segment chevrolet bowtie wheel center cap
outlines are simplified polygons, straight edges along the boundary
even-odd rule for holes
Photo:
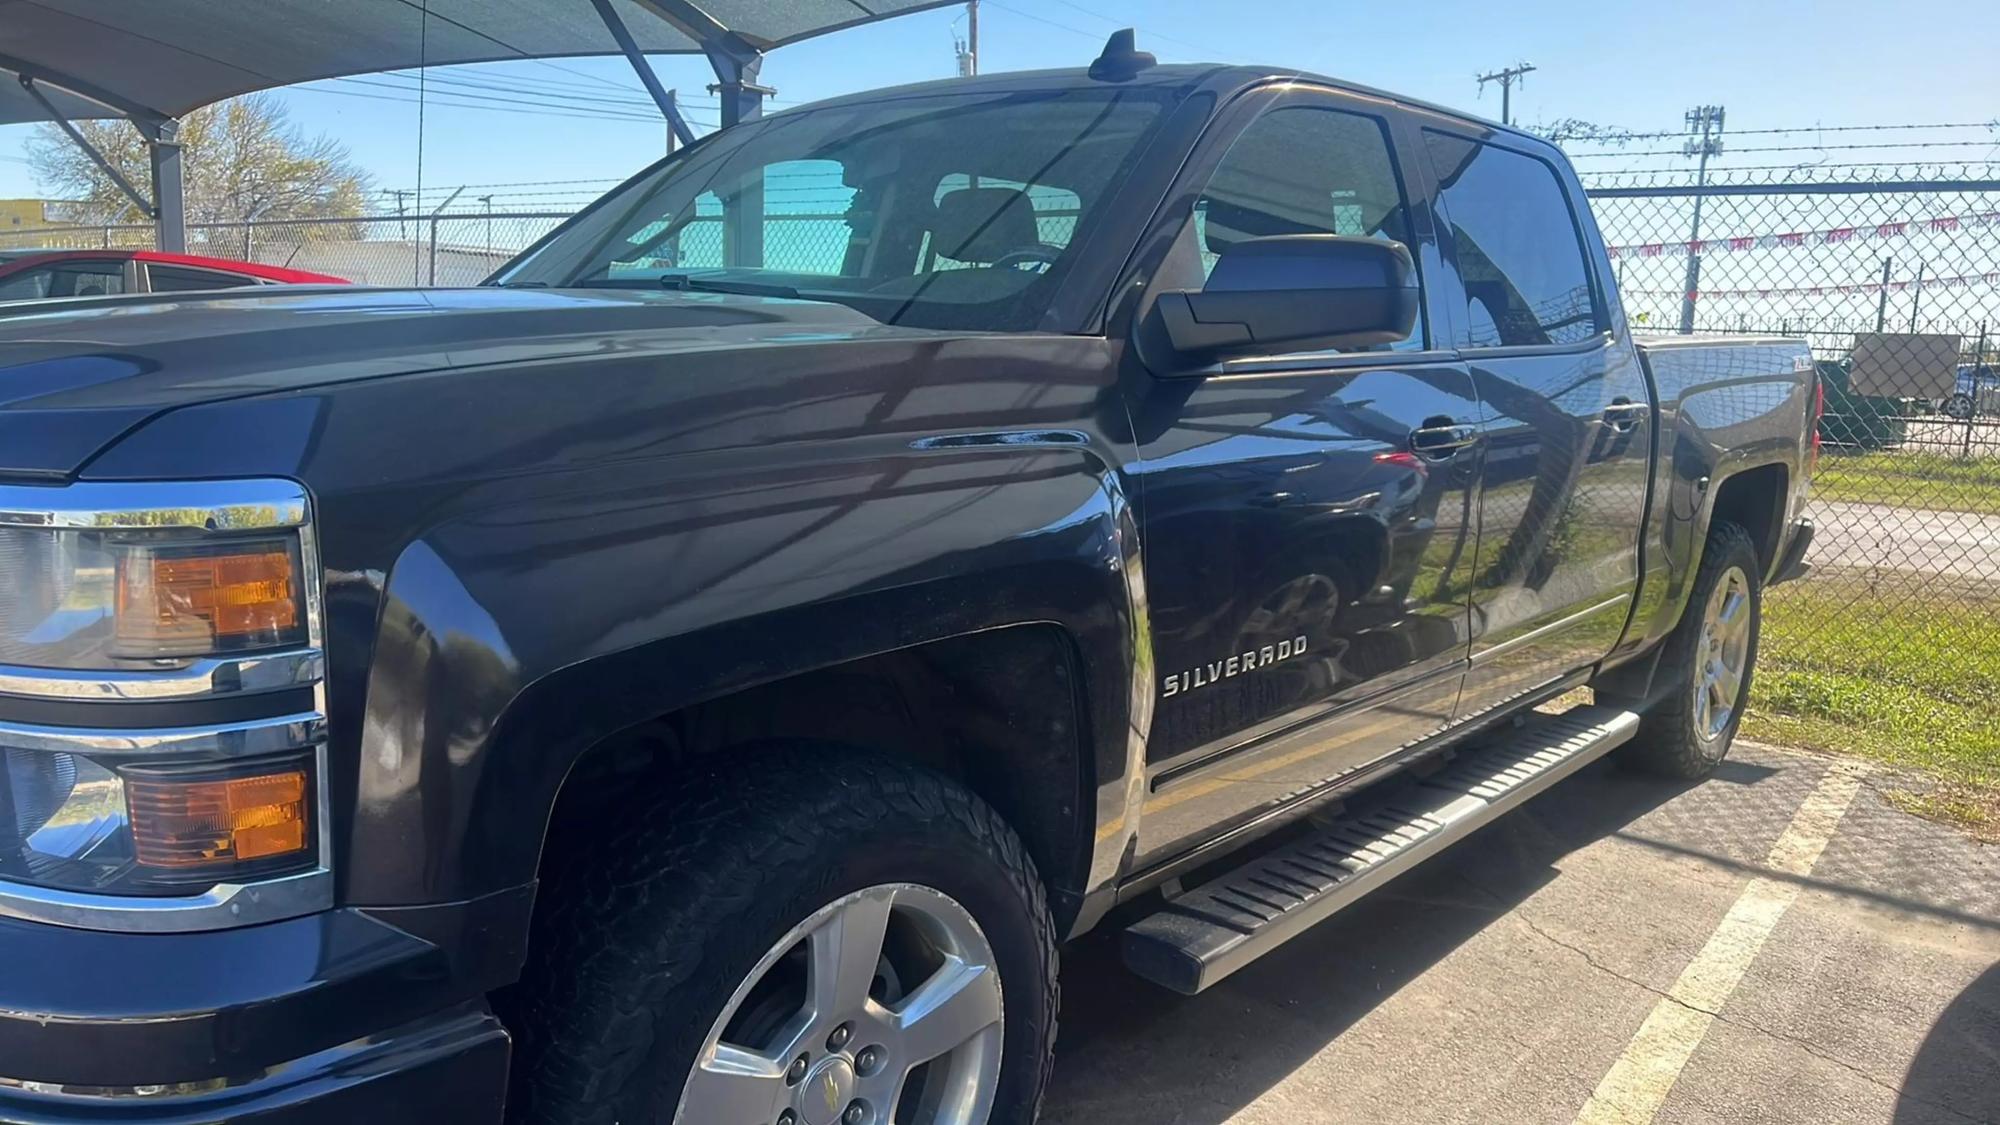
[[[853,1099],[857,1077],[850,1062],[837,1056],[824,1061],[798,1086],[798,1100],[801,1119],[808,1125],[837,1125],[841,1122],[843,1113]]]

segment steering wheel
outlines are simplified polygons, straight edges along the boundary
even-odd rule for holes
[[[990,269],[1018,269],[1023,266],[1032,264],[1041,266],[1044,271],[1056,262],[1060,256],[1062,249],[1044,244],[1039,244],[1008,251],[987,265]]]

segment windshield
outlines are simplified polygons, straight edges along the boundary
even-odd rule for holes
[[[718,134],[618,189],[494,276],[489,283],[520,286],[658,288],[750,293],[843,303],[882,323],[961,330],[1018,331],[1036,328],[1086,232],[1124,178],[1164,108],[1161,91],[1087,87],[1044,91],[914,95],[858,104],[794,110]]]

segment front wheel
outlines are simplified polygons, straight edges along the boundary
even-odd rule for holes
[[[690,779],[683,794],[646,803],[628,820],[643,827],[613,848],[580,849],[544,886],[536,943],[513,1019],[520,1040],[512,1117],[521,1122],[674,1125],[973,1125],[1033,1121],[1046,1083],[1055,1024],[1055,940],[1043,891],[1020,842],[991,808],[947,779],[903,764],[835,749],[768,750],[741,766]]]
[[[1682,620],[1665,643],[1659,675],[1671,684],[1666,695],[1647,711],[1637,736],[1624,752],[1625,761],[1648,771],[1676,778],[1695,779],[1708,775],[1727,755],[1747,703],[1759,641],[1762,594],[1758,553],[1746,530],[1726,521],[1712,526]]]
[[[1971,395],[1963,392],[1957,392],[1945,399],[1942,405],[1942,410],[1947,416],[1959,420],[1967,420],[1973,417],[1976,406]]]

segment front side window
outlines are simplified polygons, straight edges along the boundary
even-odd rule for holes
[[[1171,91],[1155,88],[1088,87],[1027,92],[921,95],[790,111],[717,134],[624,186],[498,273],[491,284],[526,286],[710,290],[838,302],[884,323],[967,330],[1020,331],[1037,327],[1089,224],[1099,219],[1163,115]]]
[[[1441,200],[1451,226],[1458,267],[1469,304],[1465,347],[1566,345],[1584,342],[1602,332],[1580,234],[1561,183],[1552,167],[1535,157],[1441,133],[1425,131],[1425,143],[1440,183]]]
[[[1273,109],[1246,128],[1234,141],[1196,205],[1194,230],[1205,275],[1230,246],[1245,239],[1277,235],[1332,234],[1395,241],[1414,250],[1405,200],[1384,124],[1377,118],[1318,106],[1294,105]],[[1420,319],[1407,339],[1391,347],[1422,348],[1425,329]]]

